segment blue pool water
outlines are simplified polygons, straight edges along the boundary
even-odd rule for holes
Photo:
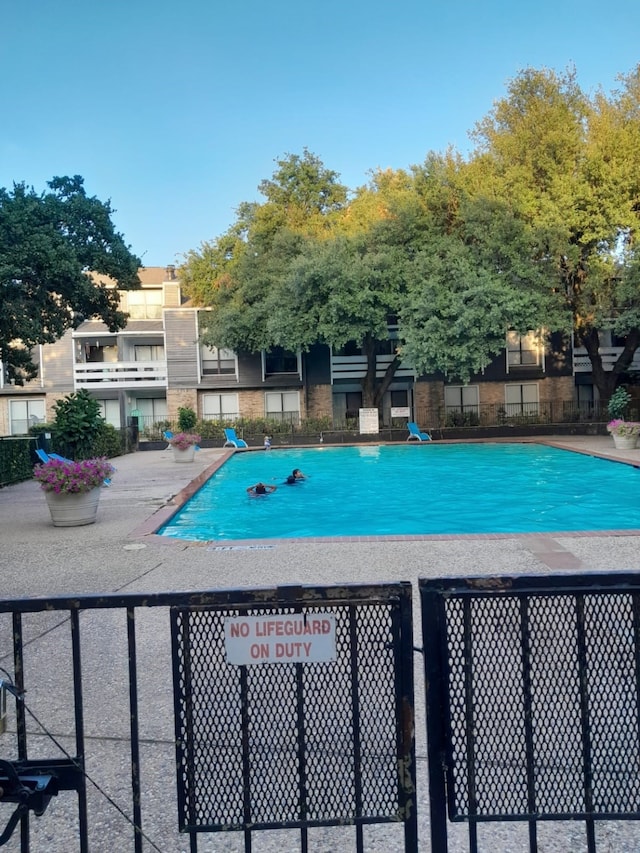
[[[640,529],[640,471],[631,466],[548,447],[527,444],[411,445],[276,450],[264,453],[236,453],[160,531],[161,535],[199,541],[214,541],[316,537],[437,534],[510,533],[627,529]],[[277,485],[277,491],[266,497],[248,497],[246,487],[258,481]],[[282,483],[294,467],[300,468],[309,478],[291,487]]]

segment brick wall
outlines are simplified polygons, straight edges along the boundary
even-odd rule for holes
[[[167,401],[167,416],[170,421],[177,422],[178,418],[178,408],[192,408],[198,415],[198,407],[197,391],[194,389],[167,389],[166,397]]]
[[[333,410],[332,391],[331,386],[327,384],[310,386],[308,390],[308,401],[307,399],[308,411],[306,417],[313,419],[325,417],[332,417]]]

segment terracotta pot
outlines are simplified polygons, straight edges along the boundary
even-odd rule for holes
[[[70,526],[81,526],[91,524],[96,521],[98,505],[100,494],[100,486],[87,492],[68,494],[64,493],[44,492],[50,512],[53,525],[65,527]]]
[[[175,462],[193,462],[195,453],[195,446],[193,445],[185,449],[179,449],[173,446],[172,450]]]

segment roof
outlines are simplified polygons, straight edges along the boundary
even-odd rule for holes
[[[176,270],[174,266],[163,267],[155,266],[153,267],[142,267],[138,269],[138,273],[142,286],[159,286],[166,282],[178,282]],[[116,281],[106,275],[101,274],[91,271],[90,275],[96,281],[102,282],[114,287],[116,286]]]

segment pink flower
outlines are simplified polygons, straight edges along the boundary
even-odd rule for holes
[[[105,457],[101,457],[77,462],[52,458],[46,462],[35,466],[34,471],[34,479],[39,482],[43,490],[60,494],[70,494],[87,492],[101,485],[112,476],[115,470]]]
[[[185,450],[192,446],[200,444],[201,436],[197,434],[183,433],[179,433],[168,439],[170,445],[180,450]]]
[[[634,436],[640,434],[640,423],[633,422],[620,419],[614,419],[607,424],[607,430],[610,434],[619,436],[628,437]]]

